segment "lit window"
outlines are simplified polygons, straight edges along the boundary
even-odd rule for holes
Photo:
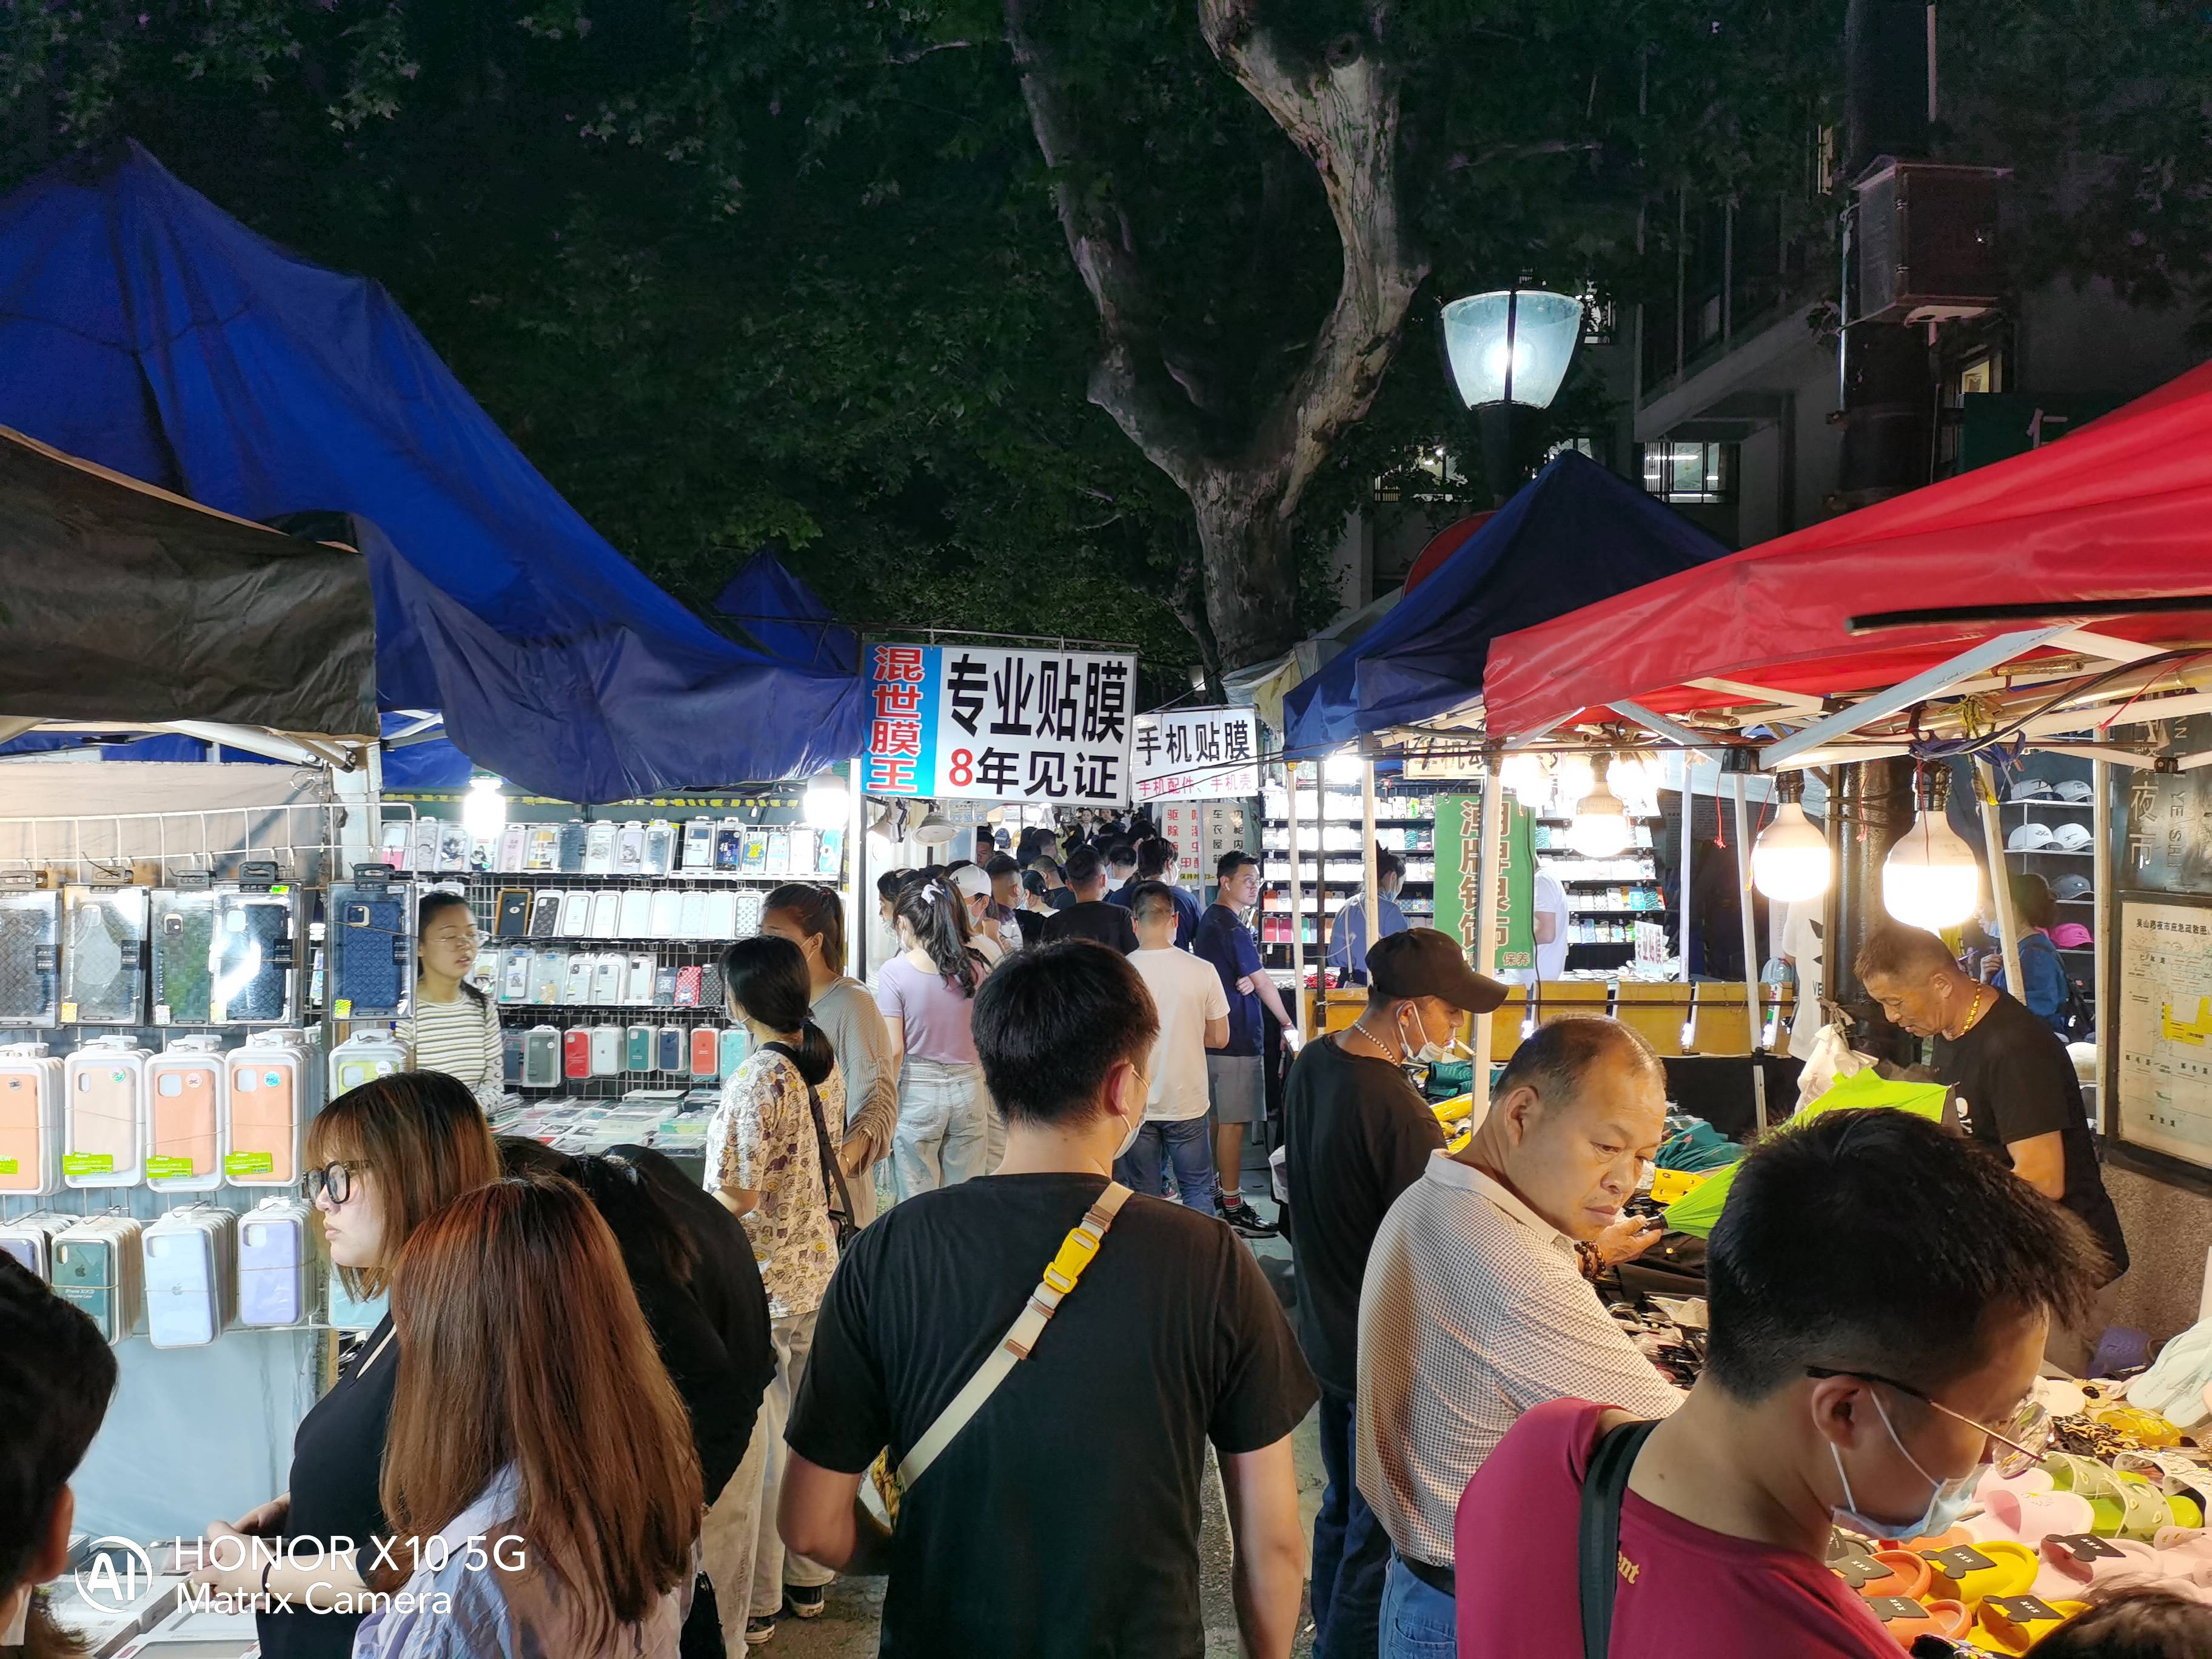
[[[1644,486],[1646,492],[1675,505],[1723,503],[1734,501],[1736,445],[1677,441],[1644,445]]]

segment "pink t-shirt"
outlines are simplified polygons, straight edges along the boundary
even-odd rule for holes
[[[1715,1533],[1672,1515],[1631,1492],[1624,1496],[1611,1652],[1642,1659],[1713,1659],[1713,1655],[1788,1655],[1792,1659],[1895,1659],[1899,1649],[1859,1597],[1823,1565],[1801,1554]],[[1524,1413],[1491,1454],[1462,1495],[1455,1516],[1456,1628],[1462,1655],[1512,1654],[1516,1659],[1583,1659],[1577,1558],[1581,1485],[1605,1406],[1564,1399],[1543,1403]]]
[[[884,964],[878,975],[875,998],[884,1018],[903,1021],[902,1038],[904,1053],[916,1059],[953,1064],[975,1064],[978,1058],[971,1031],[972,1000],[955,981],[937,973],[915,968],[902,952]]]

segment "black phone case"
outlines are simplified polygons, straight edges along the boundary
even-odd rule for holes
[[[495,936],[502,939],[525,938],[529,934],[528,924],[532,895],[528,890],[508,889],[500,891]]]

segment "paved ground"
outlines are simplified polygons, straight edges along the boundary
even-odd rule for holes
[[[773,1641],[757,1650],[767,1659],[859,1659],[876,1654],[883,1583],[882,1580],[839,1580],[828,1591],[826,1613],[816,1621],[784,1620]],[[1201,1590],[1207,1631],[1207,1655],[1232,1659],[1238,1650],[1230,1583],[1230,1546],[1218,1482],[1210,1481],[1201,1549]],[[1308,1538],[1323,1486],[1316,1419],[1311,1413],[1296,1432],[1294,1445]],[[1254,1246],[1261,1258],[1288,1261],[1288,1245],[1277,1239]],[[1310,1654],[1310,1632],[1303,1632],[1293,1654]],[[1247,1180],[1247,1192],[1255,1190],[1255,1182]]]

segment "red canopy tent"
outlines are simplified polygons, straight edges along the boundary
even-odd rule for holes
[[[1820,714],[1820,702],[1887,688],[1892,710],[2001,664],[2063,656],[2130,661],[2205,636],[2212,600],[2212,364],[2205,365],[2057,442],[1668,577],[1494,641],[1484,678],[1486,726],[1495,738],[1540,734],[1592,709],[1607,718],[1794,706],[1801,720]],[[2202,603],[2164,612],[2130,608],[2130,601],[2172,601],[2195,595]]]

